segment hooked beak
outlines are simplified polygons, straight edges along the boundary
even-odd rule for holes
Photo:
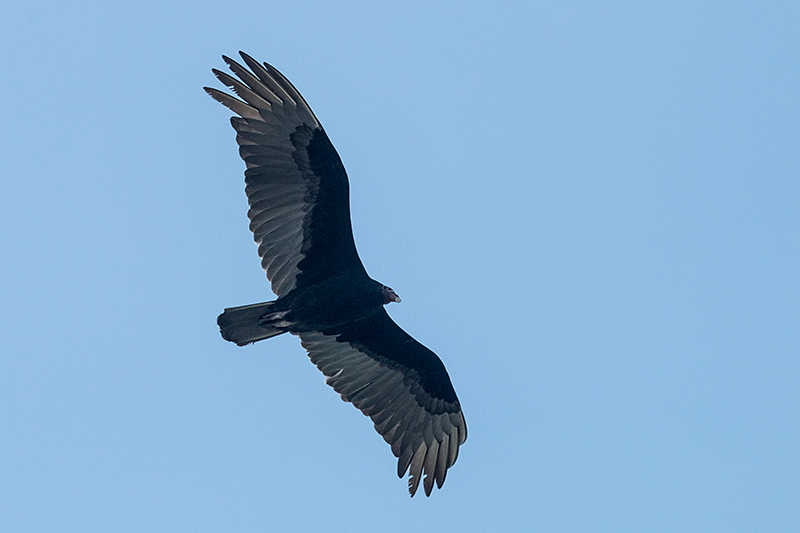
[[[393,302],[400,302],[401,300],[399,296],[390,288],[386,286],[383,286],[382,291],[383,295],[383,299],[384,305]]]

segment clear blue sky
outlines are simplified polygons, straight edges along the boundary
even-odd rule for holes
[[[800,10],[796,2],[386,2],[15,2],[0,12],[0,224],[0,531],[610,531],[800,531]],[[272,299],[247,226],[243,173],[226,110],[200,89],[217,82],[209,70],[240,49],[281,69],[306,97],[336,146],[350,175],[354,232],[359,251],[371,275],[396,289],[404,301],[389,308],[394,320],[443,358],[462,402],[471,433],[442,491],[409,499],[389,448],[359,411],[339,400],[293,337],[277,338],[242,349],[220,339],[215,319],[224,307]]]

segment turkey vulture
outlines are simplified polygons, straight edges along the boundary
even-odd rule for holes
[[[213,68],[214,75],[241,98],[207,87],[205,92],[239,116],[231,117],[241,158],[246,162],[245,181],[250,223],[262,265],[278,300],[227,309],[217,318],[222,337],[241,346],[288,332],[299,337],[312,362],[325,374],[327,384],[371,419],[376,430],[389,444],[398,461],[398,477],[409,471],[408,490],[413,497],[424,474],[425,495],[430,495],[435,481],[440,489],[449,470],[468,434],[459,401],[443,364],[436,355],[405,332],[387,314],[383,305],[401,300],[394,291],[369,277],[356,251],[350,220],[348,179],[343,164],[317,118],[299,92],[277,69],[240,52],[249,69],[223,55],[223,59],[238,79]]]

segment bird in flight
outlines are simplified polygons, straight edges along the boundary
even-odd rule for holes
[[[236,114],[231,120],[242,159],[246,162],[245,189],[250,208],[248,214],[262,266],[278,300],[225,309],[217,320],[223,338],[242,346],[288,332],[299,337],[312,362],[325,374],[327,384],[369,418],[398,459],[398,477],[409,472],[408,489],[413,497],[422,479],[425,494],[429,496],[435,483],[440,489],[468,434],[461,406],[444,365],[435,354],[410,336],[390,318],[383,306],[401,299],[392,289],[370,278],[358,256],[351,228],[348,178],[339,156],[305,99],[277,69],[239,52],[248,68],[223,55],[223,59],[236,77],[212,68],[213,74],[239,97],[205,86],[205,92]]]

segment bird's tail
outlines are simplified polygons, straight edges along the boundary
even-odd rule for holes
[[[262,325],[261,318],[270,312],[270,308],[275,302],[273,301],[232,308],[226,308],[217,320],[222,337],[241,346],[282,334],[286,330],[268,325]]]

